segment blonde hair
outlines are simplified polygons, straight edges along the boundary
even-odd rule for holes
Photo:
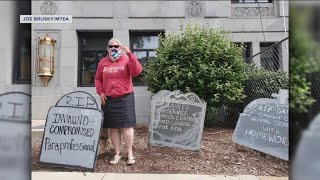
[[[120,42],[121,41],[116,38],[113,38],[108,41],[108,45],[113,42],[115,42],[121,46],[122,46],[122,43]]]

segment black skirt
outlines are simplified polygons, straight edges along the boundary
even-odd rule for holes
[[[130,93],[125,95],[118,98],[115,98],[107,97],[106,105],[104,107],[102,104],[101,109],[102,109],[104,113],[104,117],[103,128],[124,128],[135,127],[136,124],[135,107],[134,93]]]

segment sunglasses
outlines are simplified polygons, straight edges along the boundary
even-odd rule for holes
[[[119,45],[108,45],[108,48],[119,48],[121,46]]]

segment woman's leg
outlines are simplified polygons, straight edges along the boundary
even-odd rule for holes
[[[121,136],[120,129],[116,128],[110,128],[110,133],[112,144],[115,150],[115,154],[118,155],[120,154],[120,150]]]
[[[128,152],[128,157],[132,157],[133,155],[133,148],[132,150],[134,139],[134,128],[132,127],[128,128],[122,128],[122,132],[126,146],[127,154]]]

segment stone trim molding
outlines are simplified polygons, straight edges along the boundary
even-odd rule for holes
[[[259,7],[235,7],[233,8],[232,9],[232,16],[235,17],[260,17],[260,13],[262,17],[270,17],[274,16],[274,8],[272,7],[260,7],[260,12],[259,11]]]

